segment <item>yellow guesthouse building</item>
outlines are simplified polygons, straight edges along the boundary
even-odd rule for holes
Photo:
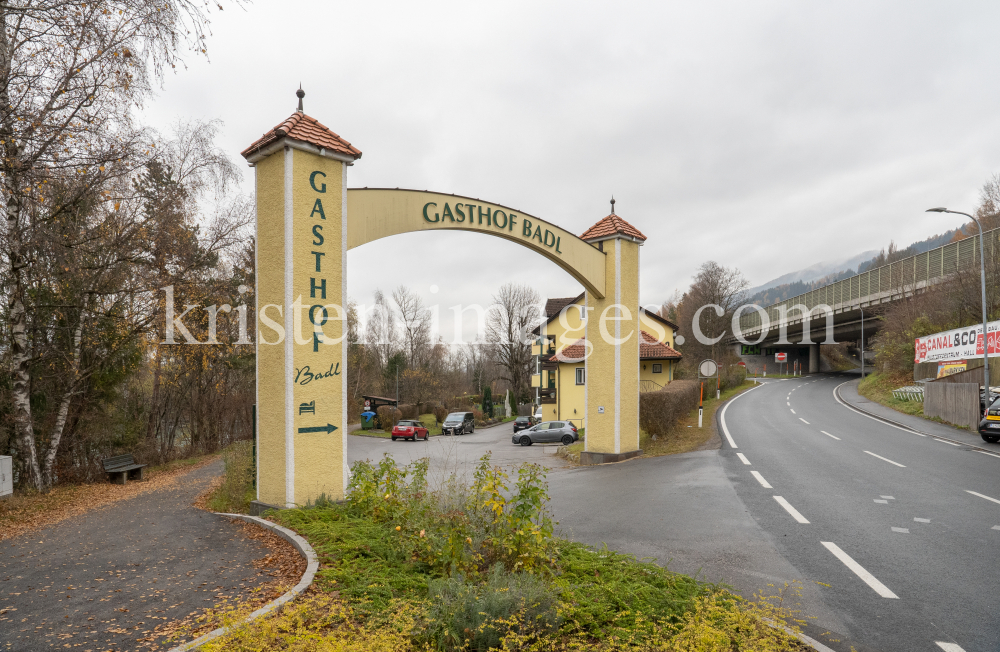
[[[584,334],[584,325],[581,317],[584,313],[584,293],[576,297],[550,299],[545,303],[546,321],[534,331],[538,337],[532,351],[535,357],[535,371],[532,381],[537,403],[541,407],[543,421],[570,421],[579,428],[586,428],[585,407],[585,357],[588,349]],[[675,368],[683,356],[673,348],[677,326],[670,321],[640,308],[641,334],[639,368],[640,392],[656,391],[673,380]]]

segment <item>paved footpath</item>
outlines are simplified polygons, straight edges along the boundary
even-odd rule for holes
[[[177,477],[177,481],[160,490],[120,501],[84,515],[0,543],[0,652],[63,649],[89,651],[145,649],[163,638],[152,636],[153,629],[215,604],[223,597],[236,595],[265,581],[251,563],[269,553],[263,545],[246,537],[241,526],[192,506],[194,500],[223,469],[222,460]]]

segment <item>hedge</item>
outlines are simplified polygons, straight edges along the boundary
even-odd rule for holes
[[[682,416],[686,415],[698,406],[700,390],[698,381],[692,380],[676,380],[669,383],[658,391],[640,393],[639,397],[640,407],[639,412],[641,428],[651,435],[665,436],[672,430]]]

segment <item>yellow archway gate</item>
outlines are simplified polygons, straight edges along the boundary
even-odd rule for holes
[[[438,229],[456,229],[481,232],[514,241],[541,254],[568,272],[586,288],[586,338],[593,348],[586,361],[587,456],[592,463],[624,459],[638,453],[639,333],[638,270],[642,234],[613,214],[600,221],[581,238],[538,217],[498,204],[450,194],[398,189],[347,189],[347,168],[362,156],[359,150],[302,111],[301,90],[299,109],[241,153],[255,168],[256,185],[257,445],[257,500],[263,504],[290,507],[324,495],[336,499],[344,496],[347,480],[347,415],[346,272],[347,250],[390,235]]]

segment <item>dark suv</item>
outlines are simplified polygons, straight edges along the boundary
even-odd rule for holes
[[[513,427],[513,432],[517,432],[520,430],[524,430],[529,428],[535,424],[534,418],[530,416],[520,416],[515,419]]]
[[[475,428],[475,421],[473,412],[455,412],[448,415],[442,425],[442,435],[458,435],[462,434],[473,433]]]
[[[1000,442],[1000,399],[994,401],[987,411],[986,416],[980,421],[978,430],[983,440],[989,443],[996,443]],[[981,399],[982,397],[982,389],[981,391]]]

